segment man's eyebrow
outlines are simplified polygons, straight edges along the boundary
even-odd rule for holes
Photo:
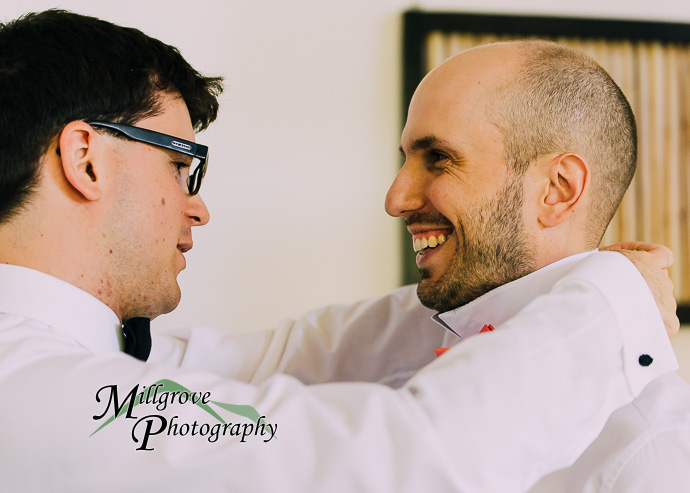
[[[448,142],[433,135],[429,135],[416,139],[410,143],[409,147],[409,151],[412,152],[423,150],[427,150],[431,148],[435,148],[454,149]],[[399,148],[399,150],[404,157],[405,153],[401,145]]]

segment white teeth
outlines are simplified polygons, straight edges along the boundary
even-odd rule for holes
[[[413,240],[413,247],[415,252],[419,252],[428,248],[434,248],[445,243],[446,239],[445,235],[442,234],[437,237],[431,235],[428,239],[426,238],[418,238]]]

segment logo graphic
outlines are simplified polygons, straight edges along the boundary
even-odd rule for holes
[[[163,434],[171,436],[203,436],[211,443],[226,435],[241,437],[240,443],[257,437],[268,443],[274,438],[278,425],[267,423],[264,416],[251,406],[230,404],[210,400],[211,392],[193,392],[175,381],[163,379],[149,386],[143,386],[141,392],[137,383],[120,403],[117,385],[108,385],[100,388],[95,396],[97,402],[102,402],[101,393],[107,393],[107,404],[102,414],[93,416],[93,420],[100,420],[105,417],[112,406],[114,413],[89,436],[94,435],[118,418],[124,415],[126,419],[136,420],[132,428],[131,437],[135,443],[141,443],[137,450],[154,450],[153,446],[149,446],[150,437]],[[139,418],[133,414],[134,408],[142,404],[154,405],[156,411],[162,413],[170,405],[196,405],[218,421],[214,424],[200,423],[196,420],[192,423],[180,422],[177,414],[169,419],[161,414],[153,413]],[[210,404],[251,421],[251,423],[226,423]]]
[[[188,144],[187,144],[176,141],[173,140],[172,143],[173,146],[187,150],[191,150],[193,148]]]

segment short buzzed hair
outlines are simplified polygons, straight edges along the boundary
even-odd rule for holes
[[[637,135],[633,112],[623,92],[604,69],[588,56],[570,47],[547,41],[534,40],[514,42],[525,59],[513,80],[500,86],[496,97],[489,109],[489,117],[503,134],[505,158],[515,173],[523,174],[538,157],[555,152],[573,152],[585,157],[592,167],[591,196],[586,241],[593,248],[599,244],[608,224],[615,213],[634,175],[637,157]]]

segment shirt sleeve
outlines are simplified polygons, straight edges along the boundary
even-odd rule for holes
[[[612,410],[631,401],[637,389],[674,365],[674,357],[656,306],[641,276],[623,256],[605,253],[592,255],[558,283],[552,292],[539,298],[493,332],[467,340],[428,365],[399,389],[363,382],[306,385],[291,376],[276,374],[256,385],[224,378],[208,372],[141,363],[125,355],[91,356],[68,351],[57,357],[54,348],[33,347],[46,357],[28,359],[13,373],[0,375],[3,395],[14,396],[13,405],[4,407],[0,459],[3,481],[8,490],[55,490],[57,485],[68,491],[283,491],[507,492],[526,491],[543,474],[570,465],[601,430]],[[95,417],[108,411],[109,400],[97,391],[105,386],[118,388],[121,402],[130,391],[141,392],[162,380],[211,396],[211,409],[227,423],[254,424],[249,436],[224,434],[211,441],[210,428],[218,419],[190,401],[161,407],[142,398],[130,417],[121,416],[106,425]],[[628,347],[639,343],[654,361],[641,372],[631,370]],[[247,422],[227,409],[255,410],[262,420]],[[626,291],[631,301],[623,307],[616,302],[618,291]],[[261,423],[276,426],[274,435],[264,434]],[[146,439],[149,450],[138,450]],[[651,340],[649,349],[639,340]]]
[[[220,330],[216,328],[197,327],[155,336],[150,362],[198,370],[206,370],[226,377],[256,384],[261,383],[275,373],[291,375],[308,384],[345,381],[375,382],[398,387],[418,370],[434,359],[433,348],[440,347],[445,331],[431,319],[433,311],[421,305],[416,296],[416,286],[406,286],[384,296],[351,304],[327,306],[310,312],[296,320],[283,320],[275,330],[245,331]]]
[[[603,484],[599,491],[610,493],[645,493],[655,491],[667,493],[686,493],[690,488],[690,429],[686,427],[682,429],[670,429],[665,433],[661,433],[645,443],[632,456],[621,458],[626,462],[619,475],[607,478],[607,483]]]

